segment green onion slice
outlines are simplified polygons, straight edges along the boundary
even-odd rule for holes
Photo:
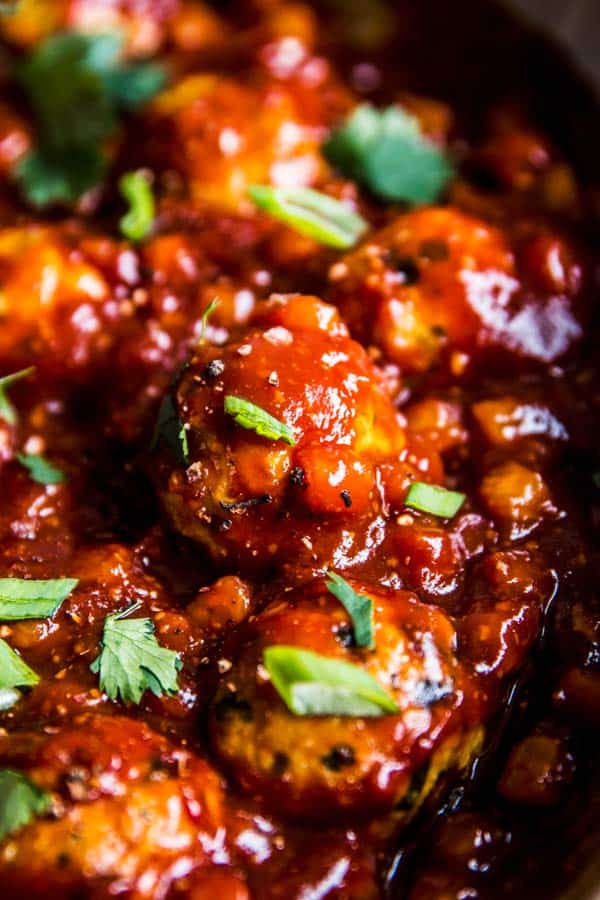
[[[141,241],[151,232],[155,216],[155,201],[151,185],[145,173],[141,170],[126,173],[119,179],[119,189],[122,195],[129,205],[129,210],[120,220],[120,230],[125,237],[133,241]]]
[[[233,395],[225,395],[224,410],[226,414],[232,416],[237,424],[246,429],[252,430],[260,436],[273,440],[280,440],[292,446],[296,445],[292,429],[286,424],[280,421],[252,402]]]
[[[443,487],[420,482],[413,482],[405,500],[405,505],[416,510],[434,515],[443,518],[451,518],[459,511],[466,499],[466,494],[447,489]]]
[[[0,638],[0,689],[20,687],[31,687],[35,685],[39,682],[39,677],[22,659],[10,646],[6,641]]]
[[[326,586],[330,593],[340,601],[350,616],[353,626],[355,642],[357,646],[373,649],[374,645],[373,601],[367,596],[356,593],[347,581],[339,575],[333,572],[328,572]]]
[[[0,621],[7,621],[33,619],[50,617],[54,615],[62,603],[79,583],[78,579],[72,578],[64,578],[44,580],[13,578],[0,578]]]
[[[292,713],[299,716],[375,717],[399,713],[395,702],[376,680],[360,667],[293,646],[275,645],[265,648],[263,655],[264,664],[276,689]]]
[[[7,391],[13,384],[30,376],[35,371],[35,367],[29,367],[2,377],[0,379],[0,417],[4,419],[9,425],[15,425],[17,421],[17,413],[13,405],[8,398]]]
[[[358,214],[349,208],[346,204],[318,191],[306,187],[290,188],[280,188],[263,185],[253,185],[248,190],[250,197],[257,206],[302,234],[328,246],[340,249],[351,248],[364,234],[368,228],[368,223]]]

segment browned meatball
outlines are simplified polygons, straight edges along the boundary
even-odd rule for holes
[[[135,897],[156,896],[159,883],[165,889],[178,877],[201,866],[210,865],[223,841],[224,813],[222,787],[218,776],[204,760],[174,747],[145,725],[126,718],[82,716],[73,729],[67,729],[51,737],[15,735],[0,740],[0,758],[12,767],[25,764],[27,777],[51,795],[50,811],[5,840],[0,849],[0,876],[6,900],[22,896],[23,891],[34,897],[72,898],[77,892],[93,890],[96,897],[111,897],[117,889]],[[184,869],[175,863],[186,860]],[[20,751],[28,742],[29,752]]]
[[[216,695],[212,709],[211,728],[215,751],[246,790],[258,792],[267,805],[294,815],[322,818],[345,812],[360,815],[415,809],[445,769],[465,766],[479,746],[478,700],[455,655],[455,632],[449,619],[437,608],[422,604],[410,592],[375,590],[353,583],[354,589],[373,599],[375,650],[353,647],[352,629],[343,607],[317,582],[275,600],[248,627],[243,648]],[[372,676],[396,703],[399,713],[373,718],[326,716],[297,716],[291,713],[274,688],[264,667],[263,651],[272,644],[299,647],[358,666]]]
[[[338,304],[356,339],[379,346],[386,356],[407,371],[420,373],[443,361],[457,375],[469,364],[469,359],[487,349],[503,349],[523,357],[548,363],[561,356],[582,333],[571,307],[580,285],[581,267],[573,261],[567,248],[561,243],[555,263],[564,273],[563,283],[537,285],[525,266],[517,263],[515,246],[503,230],[450,208],[431,208],[409,211],[331,267],[331,299]]]
[[[250,327],[222,348],[199,346],[172,394],[173,412],[159,436],[160,453],[151,463],[164,506],[176,530],[206,546],[216,559],[247,569],[287,560],[303,560],[308,568],[334,562],[338,568],[360,561],[360,552],[370,553],[382,539],[385,510],[382,498],[388,484],[393,490],[406,440],[401,421],[364,349],[348,338],[346,329],[334,309],[313,298],[298,296],[276,297],[258,310]],[[251,413],[273,417],[265,433],[246,422],[246,428],[226,408],[232,397],[252,406]]]

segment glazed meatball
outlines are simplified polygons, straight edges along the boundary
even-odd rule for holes
[[[117,888],[134,896],[156,896],[159,883],[164,891],[179,873],[173,863],[185,857],[188,871],[211,864],[223,839],[222,787],[219,778],[204,760],[172,746],[144,724],[126,718],[82,716],[75,726],[50,737],[14,735],[1,741],[0,756],[13,767],[19,762],[19,744],[36,742],[37,750],[22,757],[27,777],[51,796],[49,812],[6,839],[0,849],[0,875],[6,899],[21,897],[23,890],[35,897],[69,898],[82,891],[95,890],[94,896],[112,896]]]
[[[148,55],[158,51],[166,38],[168,25],[182,4],[177,0],[90,0],[22,0],[17,5],[15,13],[9,16],[3,16],[1,21],[3,34],[11,42],[24,47],[30,47],[57,31],[68,29],[82,32],[101,33],[120,31],[124,34],[127,51],[130,55]]]
[[[158,433],[158,454],[149,461],[166,511],[176,531],[203,544],[216,559],[246,569],[269,566],[284,558],[316,568],[334,560],[337,567],[349,565],[366,547],[381,542],[385,511],[382,498],[387,484],[393,485],[406,440],[401,421],[365,351],[349,337],[335,310],[312,297],[276,296],[257,310],[251,326],[223,347],[199,346],[167,401],[169,405]],[[252,415],[269,416],[267,430],[235,415],[230,406],[232,398]]]
[[[244,79],[212,71],[188,74],[156,98],[142,117],[142,126],[152,137],[145,143],[136,132],[127,153],[134,159],[142,152],[139,162],[162,172],[178,173],[186,193],[195,205],[214,207],[228,211],[251,211],[253,207],[247,196],[248,187],[254,184],[271,184],[284,187],[316,185],[330,171],[319,149],[328,129],[349,105],[348,95],[334,80],[327,61],[311,57],[301,43],[290,37],[265,50],[268,65],[251,69]]]
[[[156,697],[147,691],[141,699],[141,707],[151,714],[163,714],[168,730],[177,730],[178,724],[200,701],[199,684],[196,677],[199,660],[205,651],[203,629],[185,616],[156,579],[146,574],[133,551],[125,546],[109,543],[81,550],[68,559],[55,559],[52,571],[46,564],[45,576],[77,578],[79,582],[52,618],[17,621],[4,625],[3,635],[40,677],[40,682],[5,714],[12,726],[45,718],[57,721],[66,720],[89,708],[108,708],[115,705],[98,689],[98,675],[91,672],[90,665],[97,656],[106,616],[138,604],[135,616],[151,618],[158,644],[178,654],[183,667],[178,673],[178,691],[176,695]],[[22,577],[26,568],[18,561],[1,573],[10,577]]]
[[[349,619],[342,607],[317,581],[273,602],[248,627],[247,640],[216,696],[211,714],[211,731],[215,751],[247,791],[259,792],[264,802],[289,814],[320,818],[341,813],[368,815],[396,810],[412,811],[432,788],[442,770],[465,766],[479,744],[477,700],[454,655],[455,635],[451,621],[435,607],[424,605],[408,592],[372,590],[352,582],[353,588],[372,599],[374,606],[374,651],[355,647]],[[358,666],[375,678],[396,702],[398,714],[366,719],[358,717],[306,717],[293,715],[277,694],[263,666],[263,649],[272,645],[292,645]]]
[[[521,357],[548,363],[564,354],[582,330],[570,306],[579,286],[580,267],[573,263],[565,284],[553,289],[539,287],[518,264],[515,247],[501,229],[452,209],[426,208],[405,214],[336,264],[330,269],[331,298],[340,308],[354,336],[366,344],[374,344],[407,372],[421,372],[445,362],[455,374],[461,374],[472,356],[485,350],[507,350]]]

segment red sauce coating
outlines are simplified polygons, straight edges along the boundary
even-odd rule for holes
[[[373,3],[356,17],[278,0],[227,5],[227,11],[192,0],[22,0],[14,14],[0,16],[3,47],[17,59],[60,31],[123,32],[123,61],[166,61],[170,83],[140,112],[126,116],[106,152],[110,166],[104,183],[74,204],[36,212],[17,192],[11,172],[39,140],[30,111],[3,69],[0,118],[0,377],[32,365],[36,371],[7,390],[16,415],[0,404],[0,578],[79,579],[53,617],[0,623],[0,636],[40,677],[0,714],[0,768],[21,772],[50,798],[47,809],[0,841],[0,893],[3,898],[170,900],[350,900],[545,897],[568,880],[574,845],[591,829],[590,776],[600,720],[600,610],[594,533],[598,524],[598,378],[588,340],[592,316],[594,255],[583,180],[524,104],[484,101],[484,114],[471,115],[472,84],[463,78],[446,98],[453,70],[443,52],[415,53],[418,30],[445,32],[441,3],[404,4],[399,14]],[[455,158],[457,174],[436,203],[413,208],[380,200],[325,160],[321,144],[363,99],[381,106],[397,102],[416,118],[425,136]],[[396,704],[396,713],[382,716],[296,716],[283,701],[265,666],[264,649],[275,644],[296,647],[351,665],[372,677]],[[178,655],[177,692],[145,691],[137,705],[109,697],[90,666],[101,650],[105,618],[132,605],[151,622],[158,644]],[[319,244],[253,207],[246,192],[253,183],[315,188],[354,207],[368,223],[364,239],[344,253]],[[151,232],[137,243],[121,235],[117,176],[138,166],[150,173],[156,209]],[[373,605],[374,647],[357,646],[352,618],[325,585],[332,570]],[[405,504],[415,481],[463,492],[462,507],[449,519]],[[232,396],[275,419],[263,435],[226,409]],[[65,477],[44,485],[23,464],[23,454],[44,455]],[[162,407],[176,431],[152,437]]]

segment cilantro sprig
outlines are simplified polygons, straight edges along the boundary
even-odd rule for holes
[[[37,817],[42,815],[49,809],[51,802],[51,796],[32,782],[22,773],[9,769],[1,769],[0,774],[0,842],[9,835],[13,834],[31,822]]]
[[[92,672],[99,674],[100,689],[112,700],[120,698],[125,703],[138,703],[147,689],[158,697],[167,694],[174,694],[178,691],[177,673],[183,666],[176,652],[161,647],[156,640],[153,622],[148,618],[126,618],[140,607],[138,603],[106,617],[104,624],[100,654],[90,666]]]
[[[399,712],[396,703],[371,675],[360,667],[336,659],[332,659],[299,647],[284,645],[275,645],[264,648],[263,661],[274,686],[292,713],[301,716],[337,716],[352,717],[356,716],[375,717]]]
[[[374,641],[373,601],[368,596],[355,592],[349,583],[341,576],[333,572],[328,572],[326,586],[329,592],[339,600],[350,616],[353,627],[356,646],[373,649]]]
[[[23,467],[28,470],[31,478],[34,482],[45,485],[64,483],[67,479],[65,473],[46,459],[43,455],[37,454],[17,453],[16,457]]]
[[[236,424],[248,430],[252,430],[258,435],[273,440],[280,440],[292,446],[296,445],[292,429],[286,424],[280,421],[255,404],[243,398],[232,395],[225,395],[224,410],[226,414],[232,416]]]
[[[38,141],[36,148],[18,162],[13,173],[25,196],[34,206],[42,207],[55,203],[74,203],[83,193],[101,183],[107,167],[106,144],[117,132],[122,114],[149,100],[164,85],[165,75],[162,67],[153,63],[126,64],[121,58],[122,38],[115,34],[87,35],[71,32],[52,35],[35,48],[17,68],[17,80],[28,98],[34,117]]]
[[[424,135],[417,119],[398,106],[391,106],[381,111],[369,104],[360,104],[340,127],[334,131],[323,147],[324,155],[338,170],[367,187],[373,194],[385,200],[404,202],[415,205],[432,203],[439,199],[455,171],[446,154]]]

